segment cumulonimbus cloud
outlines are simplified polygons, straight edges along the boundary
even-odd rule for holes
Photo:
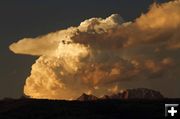
[[[180,69],[180,65],[178,62],[180,59],[177,55],[180,50],[180,0],[176,0],[176,1],[165,3],[161,5],[153,4],[148,13],[142,15],[133,22],[124,22],[120,15],[114,14],[105,19],[98,18],[94,18],[84,21],[77,27],[72,27],[42,36],[35,38],[25,38],[9,46],[14,53],[22,54],[35,55],[39,56],[32,68],[31,75],[26,80],[24,87],[24,94],[34,98],[61,99],[74,99],[82,93],[85,92],[89,92],[99,96],[116,91],[120,90],[121,85],[121,81],[139,80],[160,79],[169,77],[170,78],[178,78],[176,75]]]

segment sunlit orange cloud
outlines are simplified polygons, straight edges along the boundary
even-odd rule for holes
[[[152,78],[155,79],[163,79],[167,75],[170,77],[178,76],[174,70],[180,70],[180,64],[178,63],[180,57],[175,56],[180,51],[179,47],[180,41],[179,28],[180,30],[180,0],[176,0],[161,5],[153,4],[150,8],[149,12],[143,14],[133,22],[124,22],[120,15],[114,14],[105,19],[99,18],[94,18],[84,21],[77,27],[72,27],[42,36],[35,38],[25,38],[20,40],[16,43],[11,44],[9,49],[15,53],[21,54],[36,55],[40,58],[32,65],[31,75],[27,77],[24,87],[24,94],[32,98],[59,99],[74,99],[83,93],[90,93],[99,96],[109,93],[117,92],[121,90],[121,81],[142,80],[140,79],[148,80]],[[179,76],[174,78],[180,78]]]

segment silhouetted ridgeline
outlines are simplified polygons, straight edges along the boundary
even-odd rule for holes
[[[0,119],[65,119],[112,119],[110,118],[115,119],[138,118],[155,119],[163,119],[164,115],[164,104],[167,103],[179,103],[180,99],[171,99],[149,100],[140,99],[116,100],[106,100],[84,101],[71,101],[55,100],[27,99],[20,99],[18,100],[6,100],[0,101]]]
[[[139,88],[135,89],[131,89],[121,90],[120,92],[111,94],[112,95],[104,95],[103,97],[99,97],[99,98],[91,94],[89,95],[84,93],[78,98],[77,99],[77,100],[82,101],[98,100],[102,100],[119,99],[117,100],[121,99],[119,100],[125,99],[123,100],[132,99],[142,99],[151,100],[155,100],[159,99],[157,100],[164,98],[164,97],[160,92],[153,90],[145,88]]]
[[[56,100],[35,99],[31,99],[23,96],[21,99],[11,99],[7,98],[0,101],[0,119],[130,119],[128,118],[136,119],[134,118],[141,119],[139,118],[148,119],[164,119],[164,103],[180,103],[180,99],[170,99],[164,98],[159,92],[142,88],[138,89],[129,89],[116,93],[99,98],[93,95],[82,94],[78,99],[74,101]]]

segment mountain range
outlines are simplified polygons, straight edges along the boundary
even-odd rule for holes
[[[105,95],[102,97],[97,97],[91,94],[90,95],[83,93],[79,98],[78,96],[77,100],[82,101],[86,101],[101,100],[118,99],[122,100],[123,98],[123,100],[130,99],[149,99],[147,100],[153,99],[151,100],[156,99],[162,99],[165,97],[159,92],[154,90],[143,88],[138,88],[136,89],[131,89],[121,90],[120,92],[114,93],[110,95]]]

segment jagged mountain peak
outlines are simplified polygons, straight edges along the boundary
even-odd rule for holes
[[[84,93],[78,98],[77,99],[77,100],[82,101],[89,101],[95,100],[99,99],[95,96],[91,94],[88,94]]]
[[[84,93],[78,98],[77,99],[77,100],[84,101],[98,100],[99,99],[99,100],[108,99],[160,99],[164,98],[162,94],[159,92],[151,89],[143,88],[138,88],[136,89],[131,89],[121,90],[120,92],[109,95],[104,95],[103,97],[99,98],[95,96],[91,94],[89,95],[85,93]]]

